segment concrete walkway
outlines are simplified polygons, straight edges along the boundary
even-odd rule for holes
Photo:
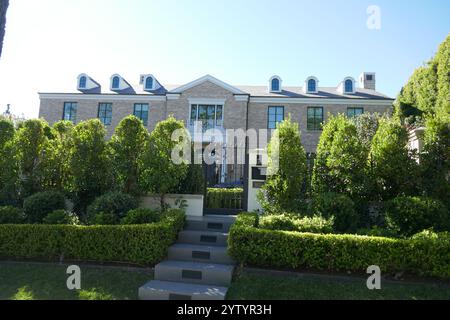
[[[228,256],[227,249],[228,232],[237,217],[225,216],[205,216],[200,218],[188,217],[185,229],[179,234],[177,243],[169,248],[168,259],[155,266],[155,275],[153,280],[139,288],[139,299],[144,300],[224,300],[233,276],[235,265],[233,260]]]

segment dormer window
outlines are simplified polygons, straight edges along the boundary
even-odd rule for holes
[[[276,76],[273,76],[269,81],[269,91],[272,92],[278,93],[282,91],[281,87],[282,81],[280,77]]]
[[[145,83],[145,90],[153,90],[154,85],[154,81],[152,77],[150,76],[146,78]]]
[[[304,88],[303,89],[304,92],[307,93],[318,93],[318,79],[315,77],[311,76],[306,79]]]
[[[76,87],[77,85],[77,90],[78,90],[83,93],[99,93],[101,92],[101,88],[100,84],[86,74],[82,72],[77,78]]]
[[[310,79],[308,82],[308,91],[311,92],[315,92],[316,90],[316,81],[314,79]]]
[[[79,87],[80,89],[84,89],[86,88],[87,80],[86,76],[81,76],[79,80]]]
[[[120,77],[118,76],[114,76],[112,80],[112,89],[119,89],[120,87]]]
[[[353,93],[354,88],[353,83],[353,81],[349,79],[348,78],[345,82],[345,93]]]

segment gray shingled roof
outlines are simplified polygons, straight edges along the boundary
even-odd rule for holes
[[[388,100],[393,100],[393,99],[379,92],[372,90],[360,88],[357,88],[355,94],[342,94],[339,92],[337,87],[319,87],[318,94],[312,94],[304,93],[302,87],[288,86],[283,86],[283,91],[279,93],[274,93],[269,91],[267,86],[251,86],[245,85],[239,86],[233,86],[248,94],[253,97],[303,98],[342,99],[365,99]],[[168,93],[180,87],[182,85],[163,85],[163,88],[157,92],[152,93],[150,92],[144,91],[142,85],[134,83],[130,83],[135,93],[127,92],[120,93],[122,95],[132,94],[145,95],[164,95],[166,91]],[[109,84],[101,87],[102,94],[108,94],[117,95],[118,93],[109,90]],[[73,91],[62,91],[68,93],[73,93]]]
[[[367,89],[357,88],[355,94],[342,94],[338,92],[337,87],[319,87],[317,94],[304,93],[302,87],[282,87],[283,91],[280,93],[273,93],[269,91],[267,86],[235,86],[239,89],[248,93],[252,96],[257,97],[269,97],[292,98],[329,98],[341,99],[345,98],[354,99],[392,99],[387,96],[376,91]]]

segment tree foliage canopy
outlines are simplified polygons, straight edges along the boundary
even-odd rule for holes
[[[259,195],[260,202],[264,209],[270,211],[293,212],[297,212],[301,210],[302,204],[306,197],[307,169],[306,158],[306,154],[302,144],[298,124],[292,122],[290,118],[278,124],[275,132],[268,146],[269,163],[268,166],[268,178]]]

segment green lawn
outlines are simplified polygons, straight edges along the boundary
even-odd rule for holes
[[[450,300],[450,285],[446,284],[430,283],[413,283],[391,282],[387,283],[382,281],[382,289],[373,291],[367,289],[366,283],[366,279],[352,278],[335,278],[313,275],[270,274],[251,271],[247,271],[238,276],[236,280],[232,285],[228,293],[228,299],[241,300],[253,299],[260,300],[363,300],[412,300],[441,299]]]
[[[0,263],[0,300],[10,299],[27,300],[35,299],[38,300],[112,300],[116,299],[121,300],[133,300],[138,298],[138,288],[153,278],[150,271],[145,269],[142,270],[123,268],[81,266],[81,291],[69,291],[66,286],[66,281],[68,276],[66,273],[67,265],[48,264]]]
[[[66,271],[67,265],[22,263],[0,263],[0,300],[9,299],[27,299],[48,300],[59,299],[66,300],[89,299],[116,299],[120,300],[137,299],[138,288],[152,278],[152,274],[148,269],[82,266],[81,291],[69,291],[66,287],[67,276]],[[228,299],[243,300],[249,299],[276,300],[339,299],[450,299],[450,285],[434,283],[382,283],[382,291],[370,291],[366,288],[365,279],[355,278],[336,278],[312,275],[295,275],[288,273],[269,274],[265,272],[245,271],[238,275],[229,290]]]

